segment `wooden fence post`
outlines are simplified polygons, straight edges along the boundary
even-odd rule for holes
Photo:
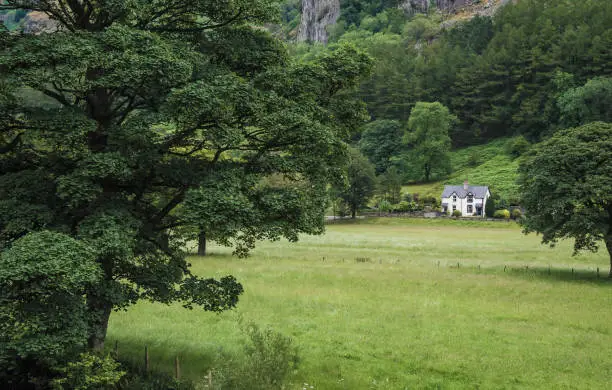
[[[145,345],[145,355],[144,359],[145,367],[145,372],[148,373],[149,369],[149,350],[147,345]]]
[[[179,357],[178,354],[175,358],[175,374],[176,380],[180,380],[180,366]]]
[[[114,358],[117,359],[118,359],[119,355],[118,354],[118,340],[116,340],[115,343],[114,354],[115,354]]]
[[[596,270],[597,274],[597,278],[601,277],[600,276],[600,270],[598,266],[597,268],[597,272]]]
[[[209,389],[212,389],[212,372],[213,371],[209,370],[208,377],[208,385]]]

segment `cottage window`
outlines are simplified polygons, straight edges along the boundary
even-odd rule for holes
[[[453,195],[453,202],[456,202],[457,200],[457,196],[455,195]]]
[[[457,208],[457,206],[455,205],[452,206],[453,211],[455,211]]]
[[[471,194],[468,194],[467,198],[467,202],[469,203],[473,203],[474,198],[473,194],[469,193]]]
[[[467,213],[473,213],[473,206],[471,205],[467,205]]]

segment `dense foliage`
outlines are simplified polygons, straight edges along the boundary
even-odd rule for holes
[[[526,208],[525,232],[541,232],[543,242],[553,245],[560,239],[573,238],[575,251],[584,250],[596,251],[602,240],[610,255],[611,267],[610,274],[612,278],[612,123],[593,122],[582,126],[560,131],[549,139],[534,147],[527,159],[520,166],[522,198],[520,203]]]
[[[349,210],[352,218],[356,218],[356,212],[367,204],[370,199],[374,194],[376,187],[376,179],[374,167],[357,149],[350,149],[349,160],[349,165],[347,171],[346,178],[343,182],[335,184],[335,194],[342,200]]]
[[[32,232],[53,231],[79,243],[92,259],[98,280],[66,287],[79,310],[69,313],[84,322],[71,345],[102,349],[111,310],[126,308],[141,299],[220,311],[235,307],[243,288],[232,276],[208,280],[191,274],[184,252],[185,244],[199,228],[208,230],[223,243],[236,243],[243,254],[256,239],[285,237],[294,241],[299,233],[321,233],[329,180],[340,175],[346,156],[345,140],[351,130],[364,120],[363,106],[343,91],[352,87],[370,70],[370,57],[347,44],[302,63],[289,60],[283,44],[255,25],[276,21],[277,3],[271,0],[171,1],[132,0],[105,2],[9,0],[0,5],[1,9],[31,9],[46,13],[58,22],[60,29],[36,35],[0,33],[0,247],[4,261],[16,262],[15,247]],[[29,333],[19,299],[27,300],[34,290],[18,289],[18,280],[29,281],[15,270],[2,276],[13,290],[2,290],[3,313],[9,301],[8,317]],[[68,267],[74,262],[72,257],[82,252],[67,250],[63,257],[53,258],[58,267]],[[27,259],[45,258],[45,246],[37,245]],[[56,270],[36,263],[30,266],[42,274]],[[3,344],[2,358],[19,347]],[[227,223],[228,215],[237,216],[234,226]],[[12,344],[22,339],[11,337]]]
[[[561,125],[556,101],[561,94],[594,78],[612,75],[612,20],[606,16],[612,14],[612,3],[605,1],[525,0],[504,6],[493,17],[477,16],[467,21],[444,21],[442,13],[398,15],[397,1],[343,1],[339,24],[330,28],[332,42],[353,42],[368,50],[377,61],[373,77],[361,85],[359,95],[366,103],[373,119],[406,121],[417,101],[439,101],[461,120],[451,134],[453,145],[460,146],[482,143],[493,138],[522,134],[532,142],[545,138]],[[559,82],[558,73],[570,76],[571,81]]]
[[[412,146],[415,157],[415,161],[422,172],[425,181],[429,181],[433,174],[437,171],[441,171],[445,174],[450,172],[450,159],[449,154],[451,143],[449,135],[449,131],[456,118],[450,114],[448,108],[437,102],[431,103],[418,102],[412,110],[408,123],[409,132],[404,136],[404,142]]]

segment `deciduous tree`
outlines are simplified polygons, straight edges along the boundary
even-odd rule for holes
[[[526,208],[524,227],[524,233],[536,232],[542,234],[542,242],[554,245],[559,239],[574,238],[574,253],[583,250],[597,251],[599,243],[603,242],[609,253],[611,262],[610,277],[612,277],[612,124],[601,122],[594,122],[583,126],[560,131],[549,139],[535,146],[520,166],[520,189],[522,194],[521,205]]]
[[[348,205],[353,219],[356,217],[357,210],[367,205],[368,201],[374,194],[376,187],[376,179],[374,167],[357,149],[350,149],[350,160],[347,172],[347,178],[343,187],[339,189],[339,197]]]
[[[377,174],[383,173],[388,169],[391,164],[391,158],[399,155],[403,147],[402,142],[403,130],[400,122],[392,120],[378,120],[370,123],[363,127],[361,138],[359,144],[359,148],[364,155],[368,157],[371,162],[375,164]]]
[[[346,45],[306,63],[288,62],[284,47],[255,26],[274,21],[279,6],[272,0],[119,0],[115,1],[7,0],[0,5],[1,9],[29,9],[43,12],[58,22],[58,31],[33,36],[0,34],[0,85],[10,85],[10,91],[26,91],[37,99],[23,99],[11,92],[0,100],[0,148],[0,245],[4,251],[29,232],[52,230],[66,234],[89,247],[103,276],[85,291],[89,347],[102,349],[111,310],[125,308],[142,298],[165,303],[179,301],[189,308],[196,306],[215,312],[235,307],[243,288],[232,276],[207,280],[192,274],[183,252],[188,229],[217,223],[210,212],[198,220],[186,216],[183,205],[189,199],[191,211],[219,206],[210,199],[221,197],[232,211],[247,201],[249,215],[239,225],[248,243],[257,238],[296,237],[299,232],[316,233],[321,232],[328,179],[338,172],[346,157],[344,138],[363,118],[363,107],[341,92],[355,85],[370,69],[370,57]],[[233,173],[243,184],[230,183],[212,195],[205,186]],[[287,184],[281,187],[268,184],[271,176],[281,176]],[[220,232],[236,233],[234,226],[217,226]],[[260,227],[249,223],[265,221]],[[44,108],[34,102],[45,101]]]
[[[422,170],[425,181],[429,181],[435,171],[446,173],[450,170],[450,159],[449,155],[451,144],[449,133],[452,124],[456,121],[456,117],[449,112],[448,108],[437,102],[432,103],[418,102],[412,110],[408,124],[408,129],[411,130],[404,135],[404,142],[412,146],[418,162]]]

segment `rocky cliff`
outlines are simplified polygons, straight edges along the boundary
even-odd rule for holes
[[[326,43],[328,39],[327,27],[337,22],[340,15],[340,0],[302,0],[301,9],[301,20],[297,35],[297,40],[302,41],[319,42]],[[491,15],[501,6],[513,0],[404,0],[399,3],[399,8],[403,10],[408,15],[416,13],[424,13],[429,11],[432,4],[438,10],[450,15],[457,14],[461,16],[456,19],[470,18],[475,15]],[[452,24],[458,20],[448,20],[446,24]]]
[[[297,38],[298,41],[320,42],[327,43],[328,35],[326,27],[336,23],[340,15],[340,0],[302,0],[301,21],[298,29]]]
[[[39,34],[45,32],[54,32],[57,28],[57,23],[54,21],[49,19],[45,13],[39,12],[29,12],[27,16],[23,19],[23,32],[27,34]]]

